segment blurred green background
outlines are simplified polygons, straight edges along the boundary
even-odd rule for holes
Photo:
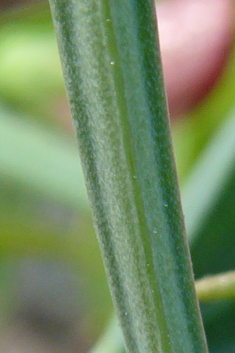
[[[69,114],[55,38],[48,5],[46,1],[0,0],[0,220],[0,349],[2,353],[87,352],[102,332],[113,310],[98,246],[93,227],[76,145]],[[235,268],[235,177],[235,149],[232,144],[234,129],[222,127],[227,121],[234,120],[235,56],[233,52],[222,78],[207,98],[186,118],[173,123],[173,136],[186,220],[188,227],[194,267],[196,278]],[[235,352],[235,306],[233,302],[211,304],[203,307],[203,315],[211,353]]]

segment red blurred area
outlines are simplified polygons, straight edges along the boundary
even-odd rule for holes
[[[234,38],[234,2],[227,0],[167,0],[157,5],[158,24],[164,73],[168,97],[170,114],[174,117],[182,114],[193,108],[210,91],[221,75],[225,66],[231,50]]]

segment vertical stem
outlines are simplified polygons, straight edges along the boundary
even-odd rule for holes
[[[169,132],[169,127],[163,88],[158,46],[156,38],[156,23],[153,1],[147,0],[50,0],[51,8],[57,33],[63,68],[71,110],[78,139],[81,157],[96,228],[113,298],[124,335],[126,346],[129,352],[138,353],[180,353],[207,352],[202,325],[195,293],[189,254],[182,217]]]

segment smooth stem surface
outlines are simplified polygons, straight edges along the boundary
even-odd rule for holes
[[[193,281],[188,247],[185,236],[169,134],[169,128],[163,88],[156,31],[155,11],[153,2],[148,0],[51,0],[50,2],[58,39],[70,106],[79,143],[81,158],[98,236],[114,301],[125,339],[127,350],[134,353],[202,353],[207,352]]]
[[[226,300],[235,298],[235,271],[230,272],[216,275],[212,276],[207,276],[195,282],[197,292],[200,302],[211,302],[219,300]]]

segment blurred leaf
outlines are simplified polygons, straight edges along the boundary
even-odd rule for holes
[[[190,113],[185,117],[175,122],[173,126],[173,132],[174,146],[176,154],[177,167],[181,182],[182,184],[186,180],[190,173],[191,169],[196,162],[200,154],[206,146],[209,140],[227,117],[229,113],[234,107],[235,75],[235,45],[229,57],[228,62],[225,68],[222,76],[215,86],[210,94]]]
[[[183,205],[191,248],[191,252],[195,276],[199,278],[206,275],[233,270],[235,266],[235,193],[235,113],[232,111],[231,117],[218,132],[201,156],[190,177],[187,184],[183,190]],[[203,305],[202,311],[210,352],[215,353],[235,352],[235,338],[234,333],[235,311],[235,302],[225,303],[219,303]]]
[[[16,117],[11,113],[6,110],[0,109],[0,173],[2,177],[10,179],[14,182],[19,183],[28,191],[39,192],[44,196],[49,195],[55,199],[69,205],[77,205],[82,209],[88,209],[87,193],[85,188],[83,175],[79,163],[79,157],[75,142],[61,135],[47,131],[34,122],[30,125],[22,119]]]

